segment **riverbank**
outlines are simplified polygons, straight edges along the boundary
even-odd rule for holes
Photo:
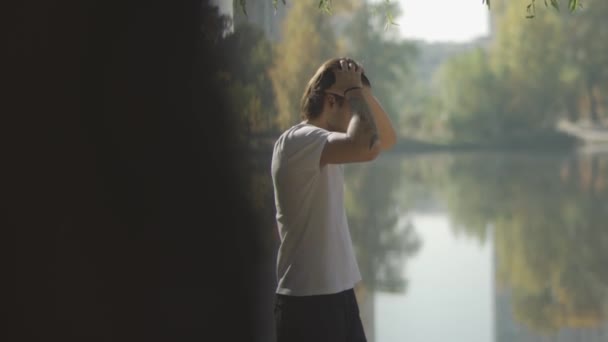
[[[569,150],[578,148],[582,144],[579,140],[567,135],[555,132],[551,132],[546,134],[504,138],[502,141],[497,140],[483,143],[475,142],[466,142],[438,143],[401,137],[393,148],[387,153],[424,153],[447,152],[464,152],[487,151],[515,151],[519,150],[530,151]],[[276,138],[267,135],[260,138],[253,138],[249,140],[249,147],[248,154],[262,157],[267,160],[271,155],[274,142]]]

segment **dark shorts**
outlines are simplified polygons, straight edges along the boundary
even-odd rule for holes
[[[359,314],[359,310],[354,291],[350,289],[336,294],[308,296],[289,296],[276,294],[274,313],[277,337],[277,342],[367,342]]]

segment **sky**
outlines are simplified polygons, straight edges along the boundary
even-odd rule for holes
[[[414,215],[412,219],[417,233],[422,239],[422,247],[416,255],[406,262],[404,273],[409,280],[409,288],[405,294],[376,293],[375,310],[376,342],[444,342],[449,341],[486,342],[494,340],[494,278],[492,258],[493,248],[491,244],[481,244],[477,241],[466,237],[454,237],[448,217],[443,215]]]
[[[425,40],[431,42],[466,42],[488,34],[489,25],[488,20],[489,11],[486,5],[482,4],[482,0],[389,0],[400,4],[403,14],[396,20],[399,25],[398,29],[404,38]]]

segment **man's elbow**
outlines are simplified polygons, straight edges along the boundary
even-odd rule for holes
[[[381,146],[383,151],[391,149],[395,144],[396,144],[397,140],[396,134],[390,134],[390,135],[382,137],[382,144]]]
[[[376,142],[364,152],[364,161],[372,161],[376,159],[379,155],[382,149],[380,140],[376,140]]]

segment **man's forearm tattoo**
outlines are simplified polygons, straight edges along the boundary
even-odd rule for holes
[[[364,98],[359,98],[356,97],[348,99],[353,113],[353,116],[357,116],[359,120],[356,121],[359,127],[354,127],[362,133],[370,137],[369,145],[369,149],[371,149],[379,137],[378,138],[377,128],[373,117],[371,111]]]

